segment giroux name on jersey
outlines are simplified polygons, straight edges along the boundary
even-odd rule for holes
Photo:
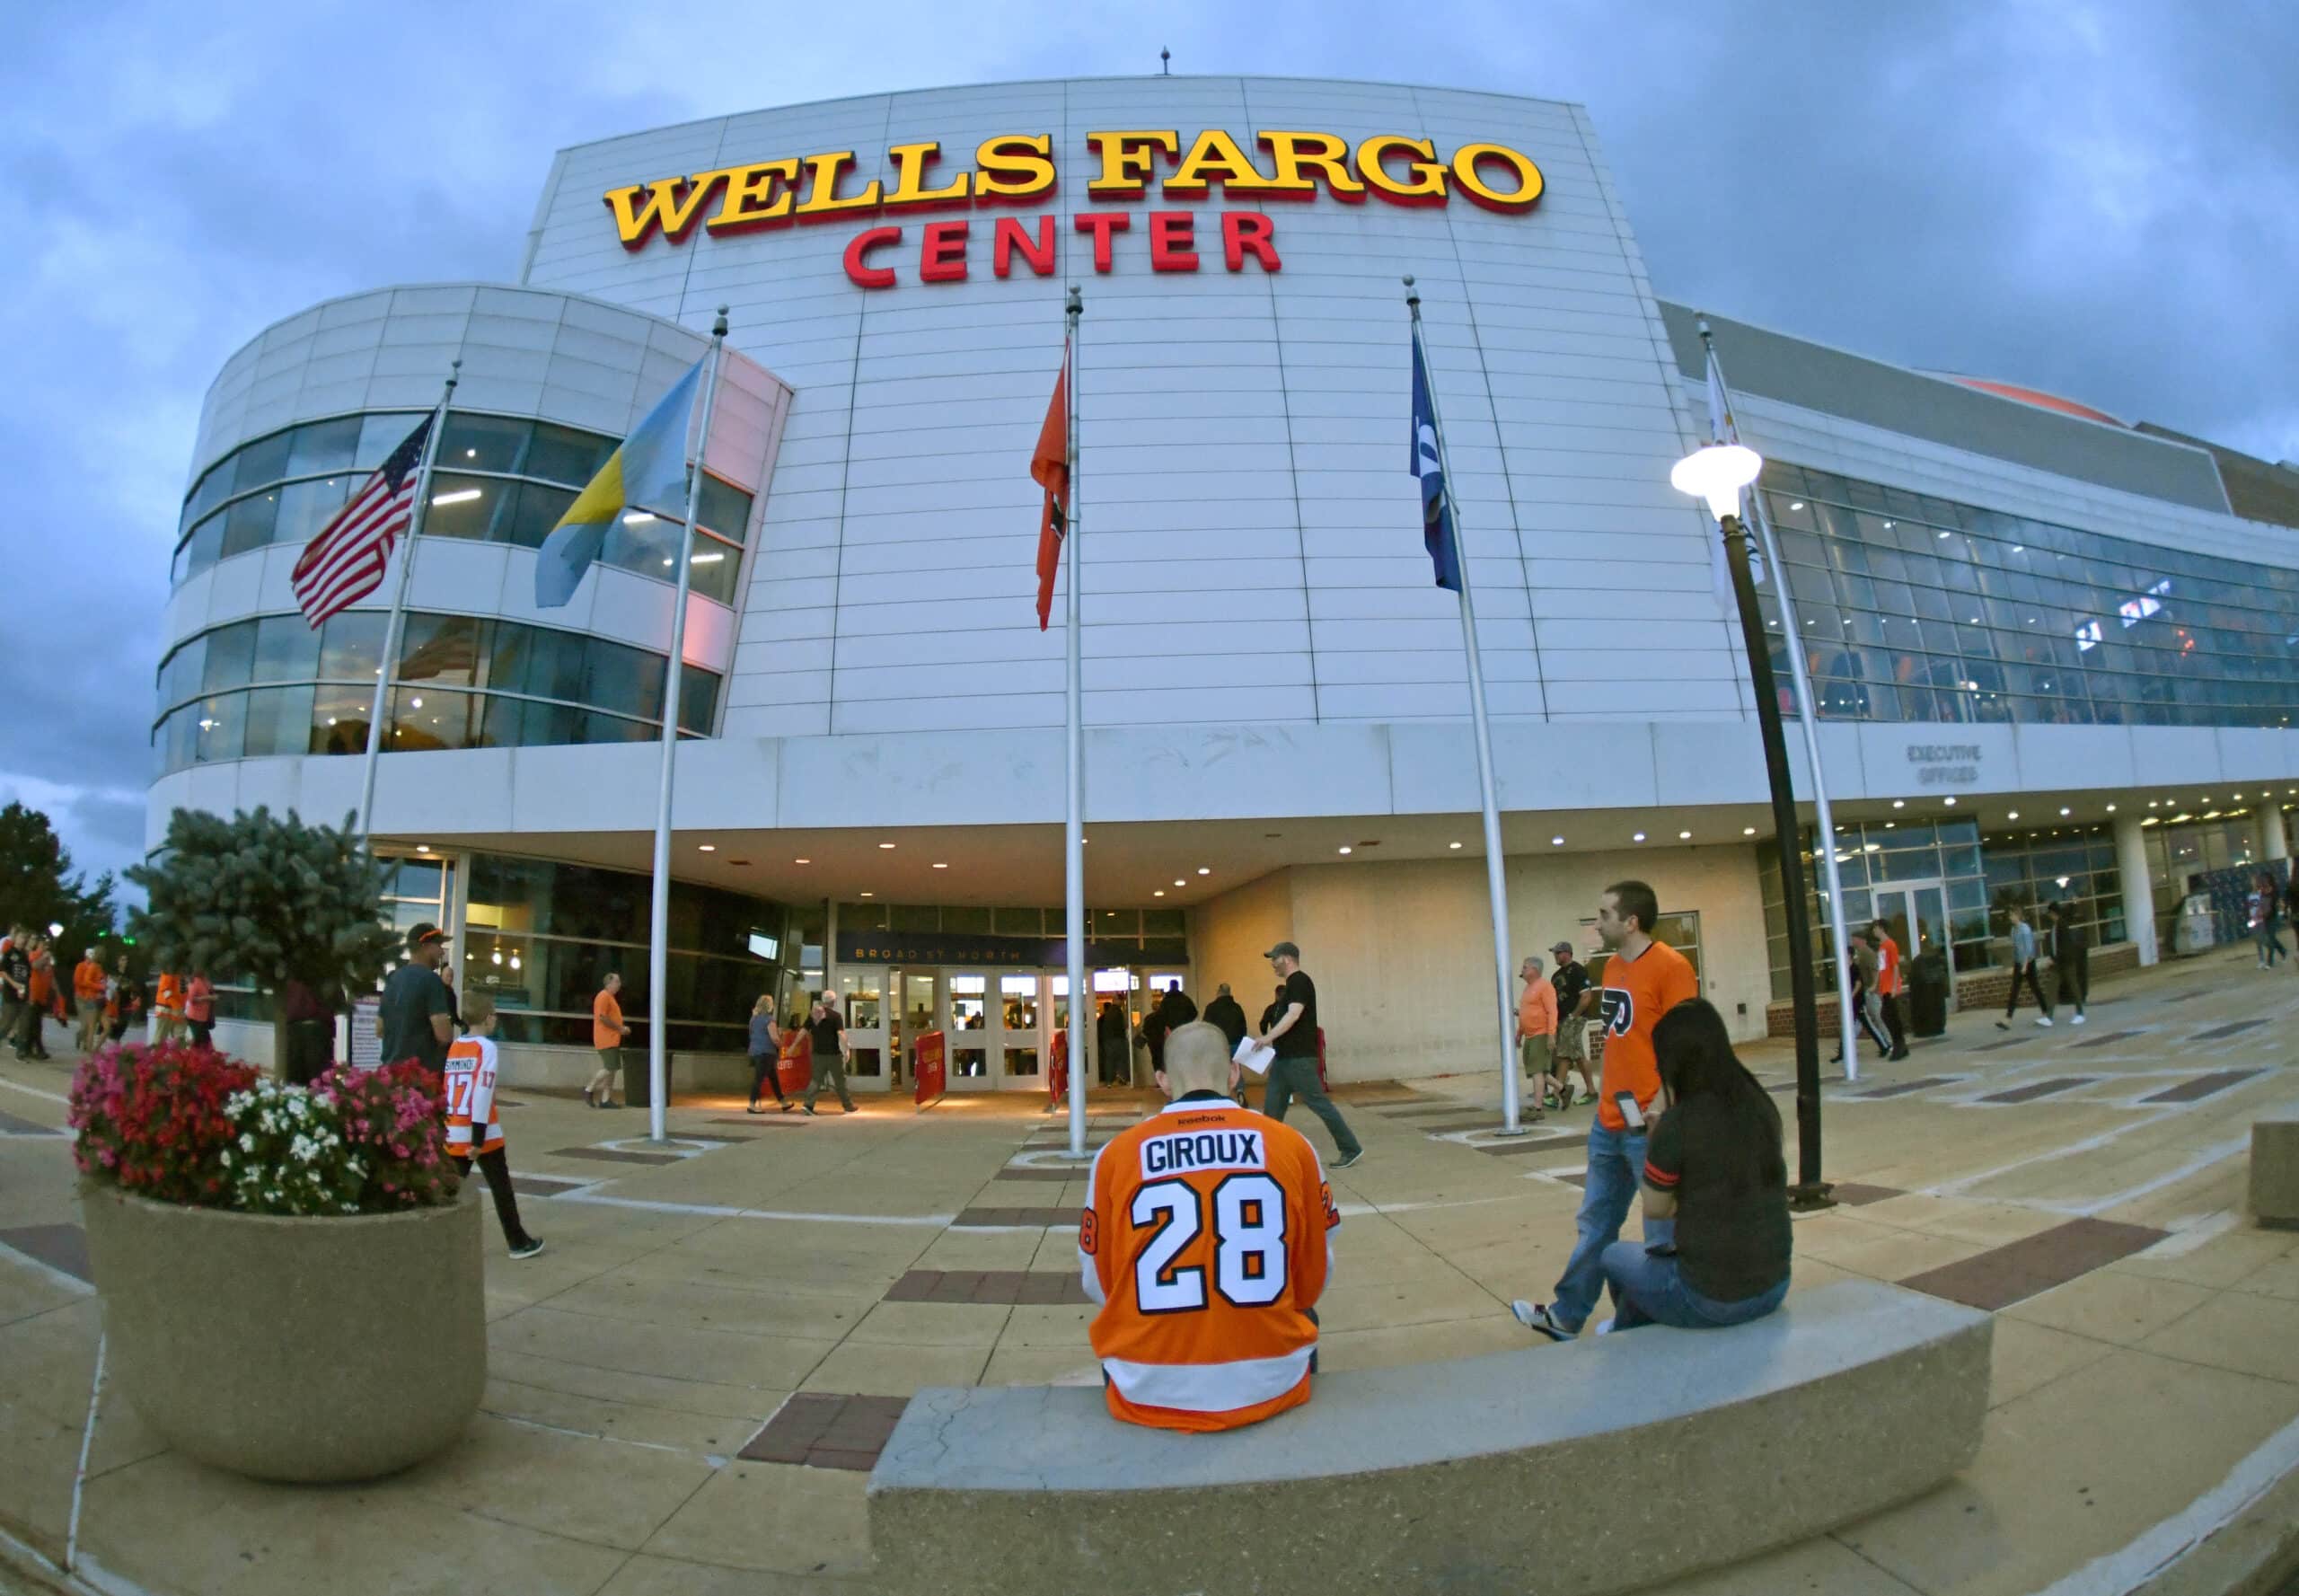
[[[1200,1132],[1167,1133],[1145,1139],[1141,1147],[1141,1172],[1145,1179],[1196,1170],[1217,1169],[1265,1169],[1264,1132],[1225,1129]]]

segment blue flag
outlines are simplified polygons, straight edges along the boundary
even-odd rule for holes
[[[535,585],[537,608],[560,607],[570,602],[585,574],[602,553],[608,531],[627,507],[683,510],[688,464],[688,436],[706,354],[664,394],[571,504],[536,553]]]
[[[1435,586],[1460,592],[1458,544],[1445,486],[1434,411],[1421,340],[1416,331],[1413,349],[1411,470],[1421,484],[1425,545],[1433,565]]]

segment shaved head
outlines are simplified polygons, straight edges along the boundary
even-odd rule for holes
[[[1165,1041],[1163,1082],[1168,1097],[1176,1098],[1194,1090],[1229,1091],[1234,1085],[1236,1069],[1225,1034],[1215,1025],[1195,1020],[1173,1030]]]

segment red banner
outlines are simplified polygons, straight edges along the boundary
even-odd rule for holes
[[[947,1040],[944,1033],[938,1030],[924,1033],[918,1036],[914,1051],[915,1102],[921,1107],[947,1093]]]

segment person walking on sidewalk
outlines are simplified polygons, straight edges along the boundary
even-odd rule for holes
[[[103,1010],[105,1006],[107,983],[105,974],[96,956],[96,948],[85,948],[83,960],[74,968],[73,983],[77,1047],[84,1054],[93,1051],[101,1034]]]
[[[762,1089],[771,1083],[781,1112],[789,1112],[794,1106],[781,1089],[778,1068],[781,1040],[776,1022],[772,996],[762,995],[754,1005],[748,1026],[748,1053],[753,1075],[746,1113],[763,1114]]]
[[[1282,1122],[1290,1103],[1297,1098],[1323,1122],[1336,1143],[1335,1168],[1347,1168],[1363,1159],[1364,1150],[1323,1089],[1317,1075],[1318,1013],[1315,984],[1301,968],[1298,946],[1287,939],[1277,943],[1265,954],[1282,982],[1282,1013],[1255,1039],[1273,1048],[1276,1057],[1270,1066],[1262,1112]]]
[[[613,1093],[616,1075],[621,1067],[621,1049],[629,1030],[618,1001],[621,982],[619,973],[608,973],[593,1001],[594,1045],[599,1065],[583,1091],[586,1102],[597,1108],[614,1108]]]
[[[1647,883],[1626,878],[1606,889],[1599,900],[1596,928],[1613,956],[1606,962],[1602,987],[1587,994],[1583,1004],[1595,1010],[1606,1034],[1597,1119],[1589,1133],[1582,1201],[1578,1213],[1576,1243],[1548,1304],[1515,1300],[1511,1309],[1519,1323],[1554,1341],[1577,1337],[1605,1284],[1601,1264],[1605,1250],[1616,1241],[1646,1166],[1648,1110],[1661,1091],[1652,1035],[1663,1014],[1698,996],[1698,981],[1685,956],[1652,937],[1650,928],[1659,917],[1657,895]]]
[[[1537,1100],[1529,1119],[1537,1123],[1546,1117],[1542,1102],[1551,1083],[1553,1040],[1557,1025],[1556,992],[1546,975],[1543,961],[1537,956],[1528,956],[1520,964],[1520,978],[1525,983],[1519,1008],[1515,1036],[1526,1074],[1535,1084]]]
[[[154,1027],[153,1039],[155,1045],[165,1045],[176,1040],[182,1028],[184,979],[180,973],[163,969],[157,977],[153,1005]]]
[[[2053,1025],[2052,1006],[2041,986],[2036,970],[2037,945],[2035,934],[2022,910],[2016,906],[2008,909],[2012,950],[2012,978],[2004,1018],[1995,1023],[1998,1029],[2009,1029],[2018,1001],[2022,983],[2024,979],[2033,994],[2039,1012],[2037,1026],[2048,1028]]]
[[[1906,984],[1901,949],[1882,921],[1872,922],[1869,934],[1877,950],[1878,969],[1876,991],[1881,1004],[1884,1023],[1889,1033],[1891,1045],[1887,1059],[1895,1062],[1908,1058],[1904,1012]]]
[[[1202,1018],[1208,1023],[1215,1025],[1223,1034],[1233,1052],[1242,1041],[1248,1028],[1245,1010],[1233,995],[1229,983],[1219,984],[1217,995],[1206,1007]]]
[[[466,1181],[475,1161],[487,1183],[511,1257],[522,1261],[542,1253],[544,1244],[524,1230],[506,1157],[496,1093],[498,1066],[494,998],[490,992],[475,989],[462,999],[462,1019],[469,1033],[448,1049],[443,1073],[446,1108],[447,1150]]]
[[[2261,870],[2255,877],[2249,901],[2250,927],[2259,948],[2260,969],[2269,969],[2277,957],[2290,957],[2279,937],[2281,893],[2271,874]]]
[[[1573,1105],[1570,1071],[1576,1067],[1581,1077],[1584,1101],[1595,1102],[1598,1089],[1588,1061],[1584,998],[1593,981],[1573,942],[1560,939],[1549,950],[1558,963],[1551,982],[1556,994],[1558,1018],[1552,1059],[1557,1095],[1556,1107],[1561,1113]]]
[[[832,1086],[845,1113],[857,1112],[846,1079],[845,1066],[850,1048],[835,992],[819,992],[810,1015],[809,1029],[812,1042],[814,1071],[809,1089],[800,1106],[803,1113],[811,1116],[816,1113],[815,1105],[825,1085]]]
[[[203,970],[195,970],[186,989],[185,1002],[186,1024],[191,1045],[197,1048],[211,1048],[215,1020],[216,991],[210,978]]]
[[[2078,922],[2074,906],[2061,901],[2050,904],[2052,950],[2057,985],[2061,1001],[2074,1009],[2069,1023],[2077,1027],[2086,1023],[2084,1007],[2088,993],[2088,937]]]
[[[1859,1029],[1877,1046],[1880,1055],[1889,1058],[1893,1051],[1885,1036],[1879,1031],[1874,1014],[1880,1006],[1876,988],[1879,968],[1878,957],[1863,930],[1851,931],[1847,939],[1853,965],[1853,996],[1854,1016]],[[1840,1049],[1828,1062],[1842,1063],[1844,1056]]]

